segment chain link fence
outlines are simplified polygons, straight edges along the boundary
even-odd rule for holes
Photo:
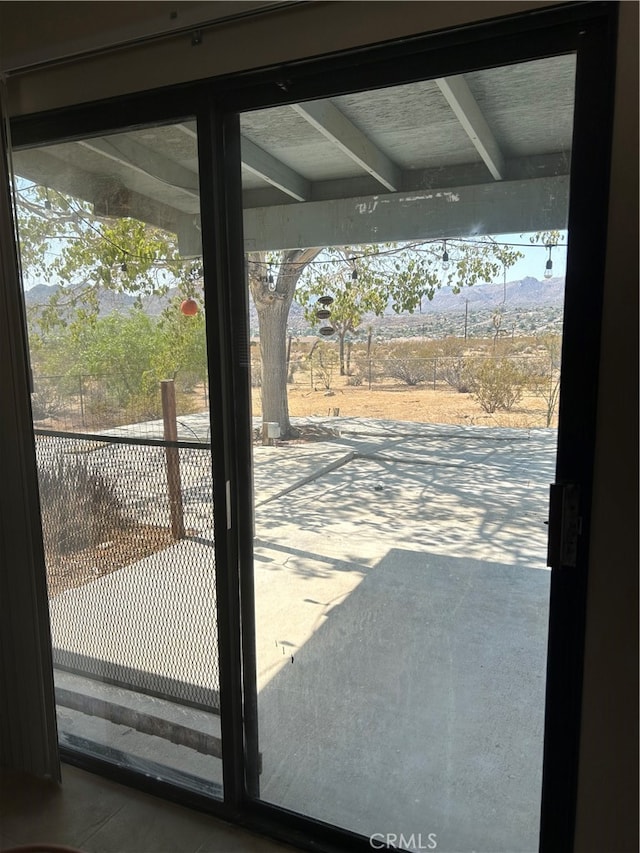
[[[219,708],[219,683],[213,519],[213,493],[210,444],[51,431],[36,428],[35,435],[55,666],[143,693],[210,710]]]
[[[94,374],[46,375],[35,372],[31,401],[34,422],[37,426],[48,429],[78,431],[101,430],[133,423],[145,422],[162,416],[162,407],[159,383],[150,377],[126,373],[92,375]],[[176,398],[178,414],[183,415],[205,410],[208,406],[207,381],[201,382],[186,372],[176,384]]]
[[[555,375],[558,369],[556,361],[547,354],[534,352],[524,354],[462,353],[455,355],[441,355],[425,356],[406,354],[367,355],[354,350],[344,362],[346,385],[365,386],[371,389],[391,384],[430,387],[434,389],[450,387],[457,391],[468,392],[472,380],[480,365],[508,362],[517,368],[523,383],[535,387],[541,378]],[[305,355],[297,355],[290,360],[288,373],[289,383],[306,384],[312,389],[330,388],[340,374],[340,366],[337,345],[326,345],[322,350],[318,348]],[[252,385],[259,388],[262,383],[262,368],[258,357],[254,355],[252,362]]]

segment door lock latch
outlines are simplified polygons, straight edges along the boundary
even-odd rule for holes
[[[575,567],[577,563],[578,538],[581,533],[581,525],[579,493],[579,485],[572,483],[559,484],[554,482],[550,487],[549,526],[547,565],[551,567]]]

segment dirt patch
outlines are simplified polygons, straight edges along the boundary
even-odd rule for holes
[[[118,532],[114,538],[97,546],[65,554],[46,553],[47,584],[50,599],[69,589],[78,588],[168,547],[175,542],[171,534],[170,530],[149,525],[135,525]]]
[[[545,401],[540,397],[527,395],[510,411],[500,411],[490,414],[483,411],[479,403],[468,393],[458,393],[445,384],[409,386],[405,384],[380,383],[370,390],[367,385],[353,386],[347,384],[347,377],[337,377],[334,381],[330,392],[319,388],[311,389],[308,384],[296,383],[288,386],[289,411],[292,417],[355,417],[442,424],[491,425],[499,427],[533,428],[547,426]],[[260,416],[260,389],[253,389],[253,415]],[[557,426],[555,416],[551,426]]]

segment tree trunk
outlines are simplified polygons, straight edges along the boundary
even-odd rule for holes
[[[270,290],[268,284],[268,267],[265,253],[253,253],[249,259],[249,285],[258,316],[262,370],[261,400],[263,422],[275,422],[279,424],[281,437],[288,438],[292,433],[289,415],[287,388],[287,329],[289,312],[297,283],[307,264],[321,252],[320,248],[290,250],[283,253],[279,263],[279,270],[274,290]]]
[[[344,376],[346,372],[345,369],[345,341],[346,331],[344,332],[339,332],[338,338],[339,340],[339,370],[340,376]]]
[[[262,305],[258,310],[261,362],[262,360],[262,378],[261,393],[263,422],[277,422],[280,426],[281,437],[287,437],[290,432],[287,387],[286,335],[290,301],[288,304],[283,300],[274,300],[272,304]]]

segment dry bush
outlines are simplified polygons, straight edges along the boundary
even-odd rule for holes
[[[114,537],[118,532],[129,528],[131,523],[125,516],[121,502],[115,491],[114,486],[98,473],[90,471],[85,460],[59,456],[49,468],[42,468],[38,471],[44,544],[47,552],[54,554],[65,554],[97,545]]]
[[[493,413],[497,410],[511,411],[514,405],[521,400],[528,377],[525,370],[513,359],[505,358],[479,358],[471,361],[468,367],[468,376],[472,394],[486,413]]]

